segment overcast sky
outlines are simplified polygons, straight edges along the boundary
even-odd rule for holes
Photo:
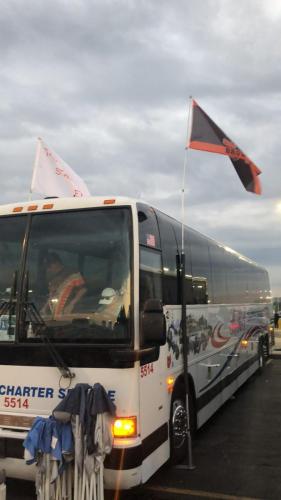
[[[23,200],[28,197],[37,140],[39,135],[85,180],[92,195],[123,195],[141,198],[175,217],[180,217],[180,195],[184,160],[189,96],[193,95],[199,104],[223,130],[261,169],[262,197],[245,191],[229,159],[222,156],[196,151],[188,151],[186,187],[186,224],[220,241],[264,265],[269,271],[274,295],[281,295],[281,235],[279,222],[281,217],[280,148],[281,126],[281,2],[277,0],[96,0],[0,0],[0,129],[1,203]]]

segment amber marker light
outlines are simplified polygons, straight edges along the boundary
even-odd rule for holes
[[[54,206],[54,204],[44,204],[43,207],[43,209],[52,209]]]
[[[113,436],[117,438],[123,438],[136,437],[137,435],[137,420],[136,416],[132,416],[134,417],[120,417],[116,418],[113,424]]]
[[[244,339],[242,340],[241,341],[241,346],[246,348],[247,347],[249,342],[247,341],[249,340]]]
[[[22,212],[23,208],[23,207],[18,206],[20,207],[15,207],[13,208],[13,212],[16,213]]]
[[[27,211],[34,211],[38,209],[38,205],[30,205],[29,207],[28,205]]]
[[[172,393],[174,385],[175,380],[174,377],[170,376],[166,378],[167,389],[168,393]]]
[[[103,203],[106,205],[114,204],[115,203],[115,199],[105,199]]]

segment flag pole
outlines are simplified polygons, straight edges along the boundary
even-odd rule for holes
[[[187,158],[192,126],[192,96],[190,96],[189,99],[188,117],[187,126],[187,144],[185,148],[184,163],[183,168],[182,189],[182,243],[182,247],[181,249],[183,253],[184,251],[184,233],[185,211],[185,184],[186,176],[187,162]]]
[[[189,393],[190,393],[189,384],[188,356],[189,352],[189,338],[187,334],[186,313],[186,304],[185,281],[185,259],[184,236],[185,210],[185,182],[187,162],[188,147],[190,139],[192,124],[191,107],[192,109],[192,95],[190,97],[188,116],[187,139],[187,144],[185,150],[183,173],[182,192],[182,245],[180,258],[181,296],[181,324],[182,334],[183,356],[183,369],[185,393],[186,424],[187,450],[187,463],[178,465],[177,468],[190,470],[194,470],[195,466],[193,465],[192,448],[192,444],[190,420]]]
[[[32,198],[32,189],[39,161],[40,153],[42,144],[42,140],[39,136],[37,140],[38,141],[37,144],[35,158],[33,166],[32,177],[29,194],[29,202]]]

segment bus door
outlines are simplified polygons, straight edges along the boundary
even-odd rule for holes
[[[143,458],[142,479],[143,483],[168,459],[169,455],[168,427],[167,416],[170,412],[167,408],[169,397],[166,385],[167,359],[167,344],[141,359],[139,371],[140,391],[140,413],[141,433],[143,445]],[[158,226],[154,211],[145,205],[138,204],[139,236],[139,261],[140,265],[139,272],[139,312],[141,316],[149,300],[154,299],[162,300],[162,257],[160,249],[160,240]],[[148,348],[140,330],[140,346],[142,350]]]

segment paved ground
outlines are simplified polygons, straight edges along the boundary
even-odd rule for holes
[[[149,500],[213,499],[223,500],[246,499],[281,500],[281,340],[281,331],[277,331],[276,336],[276,346],[271,358],[265,368],[262,374],[253,376],[223,408],[198,432],[193,444],[193,459],[197,469],[190,471],[165,467],[156,474],[143,489],[126,496],[126,500],[144,499]],[[35,500],[33,485],[22,482],[11,481],[7,483],[7,500]]]
[[[281,329],[275,329],[274,335],[275,339],[275,344],[273,347],[272,353],[272,357],[277,358],[280,356],[280,360],[281,358]]]
[[[235,498],[240,497],[258,498],[265,500],[281,500],[281,427],[280,423],[281,405],[280,391],[281,369],[281,360],[272,360],[270,364],[266,366],[263,375],[253,377],[210,421],[198,434],[193,444],[195,469],[192,473],[174,469],[170,474],[160,471],[150,482],[151,487],[167,489],[162,493],[168,493],[169,489],[176,487],[178,491],[174,491],[175,498],[181,498],[179,489],[193,490],[195,496],[199,490],[208,493],[201,498],[228,498],[219,495],[230,495]],[[187,490],[185,498],[189,496]]]

